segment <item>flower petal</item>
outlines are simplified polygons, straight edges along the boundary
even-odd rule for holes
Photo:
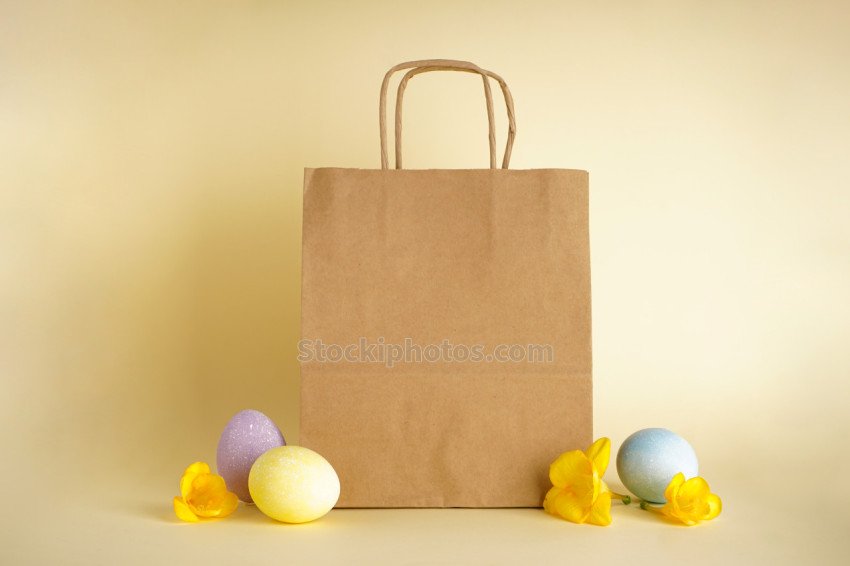
[[[178,518],[184,521],[191,522],[198,522],[199,518],[193,513],[182,498],[176,496],[173,501],[174,511]]]
[[[210,469],[209,465],[203,462],[195,462],[185,469],[180,482],[180,487],[181,495],[184,500],[188,500],[188,498],[192,483],[199,474],[210,474]]]
[[[721,513],[722,507],[722,503],[720,497],[715,494],[710,494],[707,499],[707,502],[709,506],[709,512],[704,516],[703,520],[710,520],[715,518]]]
[[[710,508],[707,499],[710,494],[710,489],[708,483],[701,477],[697,476],[686,481],[680,487],[676,497],[676,502],[678,505],[680,514],[685,514],[694,520],[698,521],[709,514]]]
[[[202,517],[214,517],[218,516],[228,494],[224,479],[220,476],[212,474],[199,474],[192,482],[190,497],[186,500],[191,509],[198,515]]]
[[[673,477],[668,485],[665,490],[665,498],[667,502],[673,502],[676,498],[681,485],[685,483],[685,479],[684,474],[680,472]]]
[[[556,514],[551,507],[551,502],[562,490],[562,488],[552,486],[547,493],[544,499],[543,506],[545,511],[552,514]]]
[[[592,465],[592,474],[590,483],[584,485],[588,486],[586,489],[587,496],[590,500],[586,500],[586,505],[590,506],[592,502],[596,501],[601,491],[604,491],[603,487],[605,485],[597,471],[596,467]],[[576,486],[575,491],[578,495],[583,494],[581,490],[583,486]]]
[[[588,458],[596,468],[600,477],[604,476],[608,466],[610,458],[610,439],[606,437],[602,437],[597,440],[590,446],[586,452]]]
[[[584,523],[587,519],[590,513],[590,509],[582,505],[580,501],[571,493],[562,489],[550,499],[549,505],[550,513],[555,514],[569,521],[576,523]]]
[[[600,493],[599,496],[592,506],[589,518],[589,522],[596,525],[607,526],[612,522],[610,510],[611,510],[611,493],[607,491],[606,492]]]
[[[579,450],[574,450],[560,455],[550,466],[549,478],[551,482],[554,486],[563,488],[574,484],[578,482],[587,481],[586,478],[592,478],[593,466],[591,462],[583,452]]]
[[[673,518],[681,522],[687,526],[694,526],[698,524],[698,522],[688,516],[684,515],[674,515]]]
[[[678,493],[678,498],[695,499],[703,499],[710,494],[710,487],[704,478],[697,476],[685,481],[680,487]]]
[[[222,518],[232,514],[237,508],[239,500],[235,493],[227,492],[220,504],[216,516]]]

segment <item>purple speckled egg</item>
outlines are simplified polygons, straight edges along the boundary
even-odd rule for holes
[[[261,412],[254,410],[243,410],[231,418],[221,435],[217,449],[217,471],[224,479],[229,490],[235,493],[244,502],[251,503],[252,499],[249,492],[248,483],[249,472],[256,459],[269,449],[286,445],[285,440],[280,430],[271,419]]]

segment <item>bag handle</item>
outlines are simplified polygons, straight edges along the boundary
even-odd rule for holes
[[[481,75],[483,82],[488,120],[488,133],[490,164],[491,169],[496,169],[496,145],[492,95],[488,78],[483,73],[476,70],[453,66],[429,66],[412,68],[403,77],[398,86],[395,114],[395,149],[396,169],[402,169],[402,124],[401,120],[403,104],[403,98],[407,83],[413,76],[422,73],[436,71],[461,71],[475,73]]]
[[[386,100],[389,80],[396,71],[410,69],[399,84],[396,103],[396,124],[395,128],[396,148],[396,169],[401,169],[401,111],[404,91],[409,80],[418,74],[434,71],[457,71],[481,74],[484,85],[488,116],[490,149],[490,168],[496,169],[495,146],[495,131],[493,115],[492,98],[488,78],[492,78],[500,84],[507,109],[509,128],[502,168],[508,168],[516,132],[515,115],[512,95],[505,81],[499,75],[466,61],[432,59],[406,62],[394,66],[385,75],[381,88],[379,106],[379,121],[381,148],[381,159],[382,169],[389,169],[388,162],[386,132]]]

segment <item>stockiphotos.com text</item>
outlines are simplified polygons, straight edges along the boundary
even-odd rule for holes
[[[386,342],[382,336],[373,341],[361,336],[357,343],[345,344],[326,343],[319,339],[302,339],[298,344],[298,361],[302,363],[380,363],[389,368],[402,363],[554,363],[554,348],[549,344],[499,344],[489,349],[484,345],[454,344],[446,338],[438,344],[419,344],[410,338],[405,338],[402,343]]]

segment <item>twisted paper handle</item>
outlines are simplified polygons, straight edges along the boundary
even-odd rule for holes
[[[396,169],[402,169],[402,107],[404,92],[410,79],[418,74],[434,71],[456,71],[474,73],[482,76],[487,107],[490,151],[490,169],[496,169],[496,147],[492,95],[488,78],[493,78],[500,84],[507,109],[509,128],[502,168],[508,169],[516,130],[513,98],[505,81],[498,75],[490,71],[483,69],[472,63],[464,61],[434,59],[405,62],[394,66],[386,74],[382,82],[379,107],[379,119],[382,169],[389,169],[388,161],[386,131],[386,103],[389,80],[396,71],[410,69],[404,76],[398,86],[395,117],[395,149]]]

